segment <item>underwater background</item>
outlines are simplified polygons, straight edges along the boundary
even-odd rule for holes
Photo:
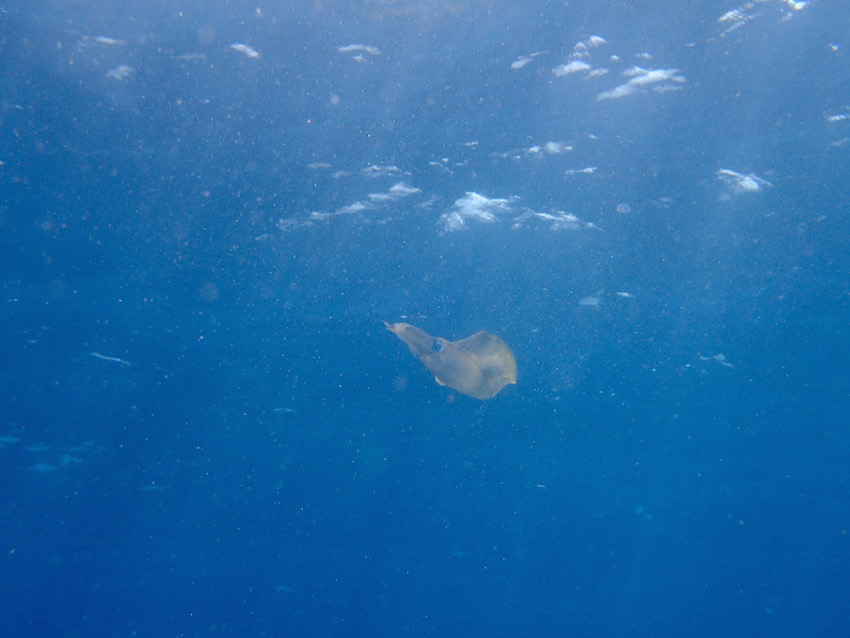
[[[841,636],[850,622],[850,334],[850,58],[850,14],[838,0],[579,2],[166,2],[30,0],[0,4],[0,379],[0,618],[8,636]],[[517,382],[484,402],[442,386],[382,322],[406,322],[453,342],[485,329],[505,340],[517,359]]]

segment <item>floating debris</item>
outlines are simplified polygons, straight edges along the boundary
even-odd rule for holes
[[[91,352],[88,356],[101,360],[120,364],[121,365],[129,367],[132,366],[132,363],[117,357],[108,356],[101,354],[97,352]]]
[[[772,187],[773,184],[752,173],[747,174],[743,174],[727,169],[719,169],[716,173],[718,179],[728,185],[734,194],[751,193],[759,192],[765,187]]]
[[[125,80],[133,73],[134,69],[125,64],[114,67],[106,73],[106,77],[113,79],[119,80]]]
[[[246,44],[240,43],[235,43],[230,45],[230,48],[235,51],[240,52],[244,54],[250,58],[257,58],[261,55],[255,50]]]
[[[703,361],[709,361],[713,360],[721,364],[722,366],[735,369],[733,365],[727,361],[726,357],[723,353],[719,353],[712,356],[706,356],[698,355],[699,359]]]

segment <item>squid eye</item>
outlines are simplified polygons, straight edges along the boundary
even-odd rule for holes
[[[435,340],[432,344],[432,349],[436,352],[442,352],[443,348],[443,343],[439,341]]]

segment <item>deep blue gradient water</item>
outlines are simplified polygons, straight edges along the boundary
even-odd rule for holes
[[[11,636],[843,636],[850,624],[850,250],[850,14],[838,0],[517,3],[501,2],[32,2],[0,4],[0,409],[0,634]],[[439,385],[381,321],[405,321],[452,340],[486,329],[508,342],[518,359],[518,382],[484,403]]]

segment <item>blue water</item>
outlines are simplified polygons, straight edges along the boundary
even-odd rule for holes
[[[41,0],[0,5],[0,376],[0,634],[11,636],[842,636],[850,622],[850,372],[850,218],[850,13],[837,1],[481,3],[60,2]],[[383,322],[406,321],[452,341],[486,329],[508,342],[518,361],[518,381],[487,402],[441,387]]]

